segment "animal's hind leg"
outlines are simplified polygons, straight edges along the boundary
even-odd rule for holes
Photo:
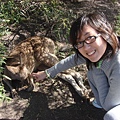
[[[84,91],[83,93],[82,87],[81,89],[75,80],[72,76],[67,74],[60,73],[57,75],[60,79],[61,78],[66,81],[70,83],[79,95],[82,97],[84,96]]]
[[[46,66],[50,67],[54,65],[58,62],[58,59],[56,55],[50,53],[46,53],[46,55],[45,53],[43,57],[44,59],[43,60],[45,61],[43,61]]]

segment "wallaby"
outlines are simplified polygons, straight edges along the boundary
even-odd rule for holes
[[[49,38],[45,37],[41,37],[35,36],[36,37],[31,37],[17,44],[11,51],[7,58],[5,67],[4,71],[4,75],[6,76],[3,80],[9,87],[11,91],[13,98],[16,93],[17,93],[15,89],[14,89],[10,83],[11,80],[17,80],[21,81],[22,84],[26,82],[27,80],[28,85],[28,89],[29,91],[33,89],[34,89],[34,82],[32,77],[31,74],[34,71],[41,65],[43,64],[49,67],[50,67],[57,63],[58,61],[58,59],[55,54],[55,45],[53,41]]]

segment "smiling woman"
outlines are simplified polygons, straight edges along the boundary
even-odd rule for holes
[[[78,51],[86,58],[92,62],[96,62],[102,57],[105,52],[107,46],[107,42],[102,38],[101,34],[97,34],[97,31],[89,25],[84,25],[83,29],[82,30],[82,31],[77,35],[81,37],[78,39],[82,39],[81,40],[78,41],[80,42],[77,42],[78,47]],[[80,41],[83,39],[85,39],[84,41]],[[80,43],[82,44],[79,44]]]
[[[49,75],[49,77],[53,78],[54,77],[59,73],[70,68],[84,63],[86,64],[88,69],[88,73],[87,75],[90,86],[95,97],[95,100],[92,102],[95,107],[103,108],[107,112],[104,117],[104,120],[120,120],[120,114],[116,111],[120,111],[120,92],[118,92],[120,89],[120,79],[119,81],[120,75],[120,56],[119,41],[110,24],[103,13],[95,12],[83,15],[73,22],[73,23],[70,30],[70,41],[73,46],[75,53],[59,62],[52,67],[44,71],[39,72],[35,73],[32,74],[36,81],[40,81],[44,79]]]

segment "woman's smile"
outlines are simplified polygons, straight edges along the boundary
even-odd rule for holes
[[[88,53],[85,53],[89,56],[90,56],[94,55],[96,51],[95,50]]]

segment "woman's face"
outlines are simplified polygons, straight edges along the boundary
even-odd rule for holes
[[[78,50],[84,57],[88,59],[92,62],[97,62],[103,55],[104,54],[107,47],[107,42],[100,36],[98,36],[94,42],[89,44],[88,44],[84,42],[84,46],[83,47],[78,49]],[[81,37],[76,41],[78,42],[83,41],[88,38],[90,37],[88,36],[96,36],[98,35],[97,31],[90,26],[88,25],[84,25],[83,29],[81,33]]]

